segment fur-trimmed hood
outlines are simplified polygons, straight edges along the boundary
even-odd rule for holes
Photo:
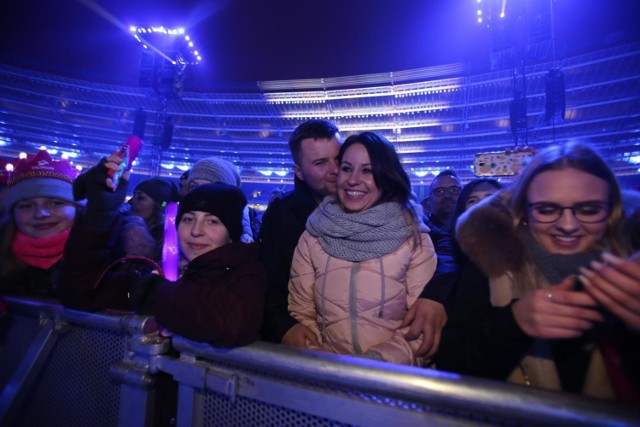
[[[522,267],[525,256],[525,245],[517,231],[519,219],[514,218],[508,205],[511,193],[507,190],[503,190],[490,197],[468,210],[459,218],[456,228],[456,238],[462,250],[483,273],[490,277],[497,277],[509,271],[516,271]]]

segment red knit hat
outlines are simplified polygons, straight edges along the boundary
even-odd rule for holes
[[[41,150],[34,156],[29,156],[25,159],[20,159],[17,163],[8,183],[9,187],[6,204],[10,213],[17,202],[31,198],[42,197],[55,198],[75,203],[72,192],[72,183],[79,173],[76,169],[72,167],[68,160],[62,160],[54,161],[46,150]]]

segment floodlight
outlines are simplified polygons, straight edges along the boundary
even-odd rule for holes
[[[191,65],[199,63],[202,59],[191,38],[186,32],[184,28],[168,29],[163,26],[150,26],[146,27],[130,26],[129,29],[133,37],[146,48],[150,48],[170,62],[174,64],[178,63],[178,57],[182,58],[186,63]]]

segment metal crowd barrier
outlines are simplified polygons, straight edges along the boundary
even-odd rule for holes
[[[173,336],[174,352],[170,352],[168,339],[158,338],[155,322],[149,317],[92,314],[66,310],[56,305],[9,298],[10,314],[0,320],[0,383],[4,388],[0,401],[0,424],[11,426],[155,426],[159,421],[156,417],[157,376],[169,374],[178,383],[177,426],[382,426],[395,425],[466,426],[489,425],[517,426],[568,425],[593,426],[640,426],[640,413],[637,408],[603,401],[429,370],[395,365],[351,357],[297,350],[262,342],[235,349],[221,349]]]
[[[157,354],[165,353],[171,344],[167,339],[157,339],[156,326],[154,318],[129,315],[106,315],[67,310],[56,304],[5,297],[10,312],[0,319],[0,385],[3,389],[0,399],[0,425],[5,426],[143,426],[153,422],[154,377],[147,374],[149,360]]]

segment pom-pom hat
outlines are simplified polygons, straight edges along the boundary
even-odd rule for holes
[[[242,225],[243,209],[247,203],[246,196],[238,187],[220,183],[208,184],[200,185],[183,197],[179,204],[178,211],[176,218],[176,225],[179,226],[181,218],[186,212],[197,211],[208,212],[218,217],[228,230],[232,241],[236,242],[240,241],[243,229]]]
[[[76,169],[72,167],[69,161],[65,159],[54,161],[46,150],[40,150],[37,154],[18,161],[12,173],[8,183],[9,188],[7,196],[6,205],[11,213],[17,202],[38,197],[59,199],[75,204],[72,192],[72,183],[79,173]]]

